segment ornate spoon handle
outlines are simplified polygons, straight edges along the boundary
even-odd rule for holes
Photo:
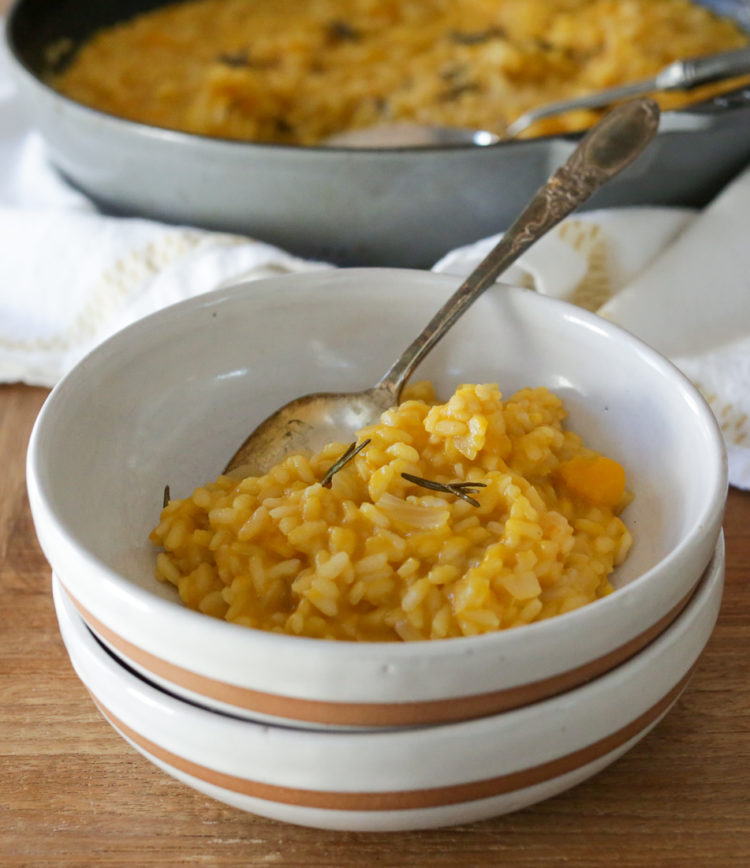
[[[515,261],[537,240],[585,201],[603,184],[627,166],[641,153],[657,132],[660,114],[657,104],[649,98],[631,100],[615,108],[587,133],[564,165],[554,172],[494,248],[430,321],[418,337],[412,342],[375,387],[392,394],[395,404],[403,385],[420,362],[472,303]]]

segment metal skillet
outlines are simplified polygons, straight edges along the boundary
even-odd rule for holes
[[[554,172],[549,179],[536,193],[517,219],[493,249],[447,301],[379,381],[371,388],[358,392],[309,394],[287,403],[258,426],[229,461],[224,473],[239,477],[262,474],[293,452],[304,450],[314,451],[331,441],[352,438],[358,429],[377,420],[381,413],[398,403],[401,390],[415,368],[472,303],[495,282],[496,278],[524,252],[577,207],[638,157],[658,132],[659,107],[652,99],[642,98],[618,105],[587,133],[565,164]]]
[[[431,267],[445,252],[507,227],[554,167],[565,161],[580,136],[551,136],[491,144],[483,148],[465,144],[379,149],[282,146],[222,140],[146,126],[97,112],[63,97],[46,84],[50,68],[50,47],[67,39],[71,52],[100,28],[164,4],[169,0],[16,0],[7,18],[5,37],[10,68],[25,107],[42,134],[51,162],[106,212],[133,215],[253,236],[305,257],[347,265]],[[636,205],[704,205],[750,161],[750,88],[743,88],[688,109],[664,112],[659,133],[646,155],[589,200],[584,207]],[[730,15],[750,33],[750,5],[739,0],[698,0],[723,14]]]

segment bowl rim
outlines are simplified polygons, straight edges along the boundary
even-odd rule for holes
[[[541,678],[527,677],[516,684],[495,689],[473,688],[471,693],[445,692],[434,697],[409,699],[388,695],[377,701],[374,697],[359,699],[297,697],[272,689],[263,690],[234,685],[217,677],[203,676],[149,652],[129,641],[94,617],[55,573],[57,581],[90,629],[112,653],[146,679],[185,699],[242,718],[296,727],[344,730],[381,729],[453,723],[507,712],[565,694],[613,670],[642,651],[673,625],[694,597],[703,582],[717,567],[717,558],[723,563],[723,537],[720,531],[710,562],[688,592],[674,607],[645,630],[597,656],[589,656],[581,663],[574,662],[567,668],[551,675],[545,673]],[[471,666],[471,658],[461,668]]]
[[[664,647],[672,643],[675,635],[686,630],[685,624],[695,618],[715,591],[717,583],[723,586],[726,563],[725,537],[721,533],[715,544],[710,566],[701,577],[693,595],[684,608],[667,628],[641,651],[596,678],[581,684],[562,694],[550,696],[528,705],[472,719],[449,721],[423,727],[408,727],[334,730],[309,728],[295,723],[279,723],[241,717],[231,712],[205,706],[174,694],[134,670],[107,648],[86,623],[68,594],[63,583],[56,574],[52,573],[53,593],[63,599],[67,613],[75,620],[78,630],[85,631],[86,641],[97,648],[97,652],[112,661],[112,666],[163,696],[165,702],[191,707],[199,713],[229,721],[230,725],[246,726],[260,732],[268,729],[294,737],[298,733],[313,740],[336,738],[340,743],[348,739],[353,744],[364,737],[407,741],[416,733],[440,742],[441,732],[460,730],[482,730],[493,726],[494,721],[530,718],[538,713],[541,707],[555,704],[572,705],[576,700],[575,694],[590,693],[606,682],[617,680],[624,671],[642,666],[644,661],[657,656]]]
[[[634,672],[649,672],[654,660],[664,654],[676,641],[685,640],[692,634],[695,621],[713,609],[711,625],[707,637],[687,666],[681,654],[678,663],[685,669],[668,677],[675,679],[665,692],[651,684],[649,689],[661,697],[686,681],[703,651],[713,629],[719,611],[725,571],[724,545],[721,537],[717,542],[712,567],[702,579],[696,593],[686,608],[669,628],[638,654],[596,679],[582,684],[565,694],[546,698],[537,703],[476,719],[462,720],[421,727],[333,731],[242,718],[230,713],[206,707],[174,694],[135,672],[102,644],[80,616],[57,577],[53,575],[53,594],[55,605],[73,625],[81,647],[85,644],[102,665],[133,681],[137,686],[154,695],[156,703],[187,711],[190,716],[259,737],[271,734],[282,742],[299,739],[311,745],[330,745],[332,738],[338,746],[360,747],[365,740],[376,744],[407,745],[417,739],[437,747],[443,745],[446,737],[465,735],[481,737],[493,732],[498,726],[524,732],[524,724],[540,717],[550,719],[550,709],[574,710],[585,699],[612,688],[625,677],[633,677]],[[198,736],[208,743],[213,740],[207,731],[198,731]],[[647,698],[648,708],[653,703]]]
[[[511,629],[474,636],[454,637],[444,641],[394,642],[361,642],[353,640],[315,639],[254,629],[210,617],[187,608],[178,600],[166,600],[125,578],[84,547],[62,517],[58,517],[47,500],[43,486],[44,460],[40,445],[51,410],[76,383],[81,371],[95,363],[98,354],[131,346],[129,337],[143,329],[158,329],[159,322],[242,299],[249,303],[270,285],[278,296],[278,282],[303,283],[308,279],[357,284],[356,275],[363,272],[400,277],[405,280],[426,279],[444,285],[455,284],[456,277],[417,269],[363,267],[333,269],[322,272],[305,272],[250,281],[244,281],[173,304],[132,323],[99,344],[56,385],[45,402],[33,426],[27,453],[27,486],[37,531],[94,571],[119,600],[125,600],[136,609],[151,607],[154,613],[180,621],[188,631],[200,630],[209,642],[213,636],[229,637],[231,630],[239,641],[258,643],[271,653],[282,645],[335,657],[355,651],[364,655],[378,648],[381,656],[396,660],[413,656],[440,657],[452,649],[497,646],[498,651],[507,643],[515,642],[519,632]],[[630,345],[652,367],[675,383],[700,418],[713,459],[711,490],[690,529],[668,554],[616,592],[556,617],[525,625],[521,635],[528,636],[571,629],[639,593],[643,586],[654,581],[656,575],[687,561],[696,544],[695,531],[707,532],[722,515],[728,484],[726,449],[720,427],[707,402],[687,377],[670,361],[622,327],[566,302],[517,287],[503,285],[503,289],[529,304],[550,305],[576,324]],[[252,294],[244,291],[252,285]]]

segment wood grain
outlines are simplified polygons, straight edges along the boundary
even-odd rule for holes
[[[205,798],[162,773],[133,750],[102,719],[73,672],[59,636],[51,600],[49,568],[37,545],[25,493],[24,459],[27,437],[46,390],[0,385],[0,856],[1,865],[213,865],[408,868],[470,866],[670,866],[750,866],[750,494],[730,491],[725,523],[727,547],[726,590],[719,623],[689,687],[672,712],[644,741],[600,775],[569,792],[525,811],[477,824],[427,832],[379,835],[325,832],[290,826],[248,815]],[[11,2],[0,0],[0,14]]]
[[[689,687],[667,718],[627,755],[592,780],[538,806],[486,822],[434,831],[376,835],[310,830],[252,816],[210,800],[160,772],[125,743],[100,716],[72,670],[58,633],[50,593],[50,570],[36,542],[25,493],[24,456],[28,435],[46,391],[18,385],[0,386],[0,552],[0,762],[0,865],[133,865],[360,866],[510,866],[748,866],[750,856],[750,494],[731,491],[725,521],[728,557],[726,590],[719,623]]]

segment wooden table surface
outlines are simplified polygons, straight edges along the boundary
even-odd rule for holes
[[[662,723],[630,752],[589,782],[535,807],[484,822],[440,830],[392,834],[339,833],[305,829],[249,815],[209,799],[167,776],[138,754],[103,720],[72,670],[58,632],[50,591],[50,571],[36,540],[25,491],[24,454],[31,427],[47,391],[19,385],[0,385],[0,844],[0,865],[173,865],[190,864],[266,866],[468,866],[495,865],[750,866],[750,494],[731,490],[725,520],[727,552],[726,590],[718,625],[685,693]]]
[[[495,865],[512,866],[743,866],[750,866],[750,494],[730,491],[725,523],[727,551],[726,591],[718,625],[687,689],[665,720],[629,753],[593,779],[564,794],[524,811],[476,824],[432,831],[378,835],[316,831],[252,816],[209,799],[167,776],[138,754],[103,720],[72,670],[58,632],[50,591],[50,570],[36,542],[25,491],[24,459],[28,434],[47,391],[18,385],[0,385],[0,780],[0,865],[211,865],[412,868]],[[0,0],[0,14],[10,1]]]

